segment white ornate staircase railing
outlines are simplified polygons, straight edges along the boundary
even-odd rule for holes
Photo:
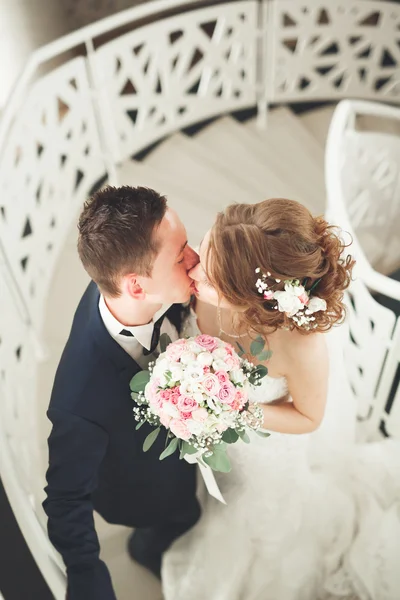
[[[350,290],[349,318],[350,338],[346,351],[348,355],[347,365],[349,378],[359,403],[360,417],[364,424],[363,435],[368,438],[376,436],[380,428],[385,434],[400,436],[400,388],[398,378],[400,366],[400,319],[396,319],[396,314],[376,301],[367,289],[398,302],[400,315],[400,282],[385,275],[400,267],[400,136],[384,133],[357,130],[357,118],[365,114],[376,119],[387,119],[400,120],[400,109],[373,103],[346,100],[339,103],[331,121],[326,150],[327,215],[332,222],[338,223],[353,236],[352,252],[357,258],[357,275],[361,281],[355,282]]]
[[[0,317],[0,358],[6,380],[0,378],[1,436],[1,473],[14,510],[28,543],[56,598],[63,598],[63,575],[56,563],[58,559],[39,525],[40,509],[34,502],[34,484],[29,466],[38,444],[33,413],[35,403],[33,383],[49,285],[68,230],[90,190],[105,178],[116,184],[116,165],[176,130],[223,113],[257,106],[262,121],[271,102],[293,102],[340,99],[350,96],[400,103],[399,75],[400,5],[366,0],[302,0],[245,0],[200,5],[192,0],[159,0],[138,6],[88,26],[36,51],[31,57],[4,112],[0,126],[0,246],[2,313]],[[364,273],[376,280],[383,276],[365,267]],[[27,414],[32,427],[26,436]]]

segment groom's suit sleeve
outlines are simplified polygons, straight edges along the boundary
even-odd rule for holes
[[[48,517],[48,532],[50,540],[61,555],[66,566],[68,582],[67,600],[116,600],[110,575],[105,564],[99,557],[100,547],[94,524],[91,494],[96,488],[99,468],[105,454],[108,442],[108,435],[102,428],[80,417],[58,409],[50,408],[47,414],[53,426],[48,442],[49,446],[49,466],[46,477],[48,485],[45,489],[47,497],[43,504],[44,509]]]

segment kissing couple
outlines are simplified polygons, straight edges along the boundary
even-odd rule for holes
[[[354,263],[338,230],[294,200],[272,198],[255,204],[233,204],[217,215],[212,228],[204,234],[198,253],[190,246],[183,223],[162,194],[146,187],[104,187],[85,202],[79,221],[78,253],[91,281],[79,304],[55,378],[48,414],[51,424],[45,507],[48,518],[48,535],[66,564],[68,600],[116,600],[108,568],[99,556],[100,548],[92,511],[96,511],[108,522],[134,528],[127,545],[131,558],[162,580],[165,600],[309,600],[341,598],[378,598],[373,590],[399,590],[395,560],[400,552],[400,522],[393,509],[400,501],[400,455],[395,441],[355,445],[356,404],[346,379],[342,355],[346,326],[331,329],[345,319],[344,292],[350,283]],[[160,462],[165,436],[160,436],[147,453],[142,446],[152,427],[147,424],[136,430],[129,381],[159,355],[159,336],[164,333],[173,340],[202,333],[221,338],[253,358],[254,339],[261,339],[268,352],[255,358],[266,366],[269,374],[252,390],[250,400],[261,404],[265,427],[272,435],[266,440],[255,436],[248,445],[240,442],[229,447],[232,472],[215,474],[227,505],[206,494],[195,465],[179,459],[177,452]]]

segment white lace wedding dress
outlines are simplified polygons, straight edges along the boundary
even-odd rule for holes
[[[164,600],[398,600],[400,596],[400,443],[390,440],[356,446],[354,439],[356,419],[354,401],[346,383],[341,354],[341,332],[339,328],[327,334],[330,353],[330,379],[328,403],[325,418],[319,430],[309,435],[272,434],[267,440],[254,434],[249,445],[240,442],[228,448],[233,470],[228,474],[216,474],[216,479],[228,505],[220,504],[200,486],[202,517],[193,529],[176,541],[164,557],[162,573]],[[259,402],[270,402],[287,392],[287,384],[284,378],[274,379],[267,376],[253,395]],[[197,334],[195,321],[192,316],[189,335]]]

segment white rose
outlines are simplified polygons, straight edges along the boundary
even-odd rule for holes
[[[230,378],[233,382],[234,383],[243,383],[246,378],[242,370],[240,369],[235,369],[230,372]]]
[[[204,429],[204,424],[200,422],[196,421],[192,419],[188,419],[184,421],[186,426],[192,435],[198,435],[202,433]]]
[[[212,364],[212,369],[213,367],[214,371],[222,370],[228,372],[230,369],[226,363],[221,359],[215,359]]]
[[[176,407],[176,406],[167,402],[162,407],[163,412],[173,418],[175,418],[179,419],[180,415],[179,411]]]
[[[307,306],[307,312],[308,310],[310,315],[311,314],[320,311],[324,311],[327,309],[327,305],[325,300],[318,297],[312,297],[309,302]]]
[[[297,295],[291,291],[277,291],[274,293],[274,297],[278,302],[278,307],[279,311],[286,313],[290,317],[296,314],[303,307],[303,303],[302,303]]]
[[[220,419],[213,415],[209,415],[207,419],[203,424],[204,430],[208,432],[215,430]]]
[[[181,395],[185,395],[192,396],[193,394],[200,393],[202,392],[202,388],[201,384],[195,381],[184,379],[181,383],[179,387]]]
[[[198,354],[202,352],[202,347],[194,341],[190,341],[188,344],[188,349],[196,354]]]
[[[192,396],[200,406],[204,401],[204,398],[203,393],[199,392],[194,392],[192,395]]]
[[[206,402],[208,406],[210,409],[218,414],[222,411],[221,410],[218,400],[211,397],[207,397]]]
[[[176,382],[181,381],[181,380],[183,376],[183,369],[179,366],[175,366],[177,367],[171,367],[170,372],[171,370],[171,382]]]
[[[197,359],[197,361],[200,365],[205,366],[209,366],[211,365],[213,361],[213,357],[211,353],[207,351],[198,354]]]
[[[185,375],[184,376],[185,380],[196,381],[201,381],[204,377],[204,373],[203,368],[202,366],[195,363],[193,364],[188,366],[185,371]]]
[[[186,351],[184,351],[181,356],[181,363],[186,364],[190,364],[190,363],[195,361],[196,359],[195,353],[188,350]]]
[[[221,347],[217,348],[212,352],[212,354],[215,359],[224,359],[227,355],[225,348]]]
[[[170,369],[171,365],[167,358],[163,358],[161,359],[159,358],[156,363],[153,370],[153,375],[158,376],[162,374],[166,371]]]

